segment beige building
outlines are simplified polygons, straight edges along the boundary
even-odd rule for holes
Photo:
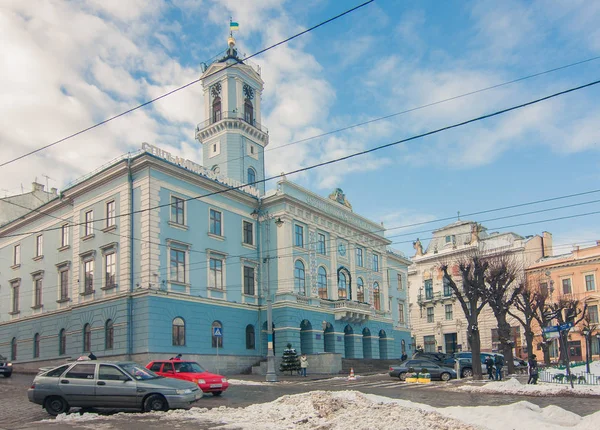
[[[440,268],[441,263],[447,263],[452,267],[454,263],[477,249],[481,252],[490,255],[507,252],[513,254],[522,267],[526,267],[543,257],[552,255],[552,234],[545,232],[541,235],[523,237],[514,233],[488,233],[486,228],[474,222],[460,220],[433,232],[433,236],[425,250],[418,239],[414,245],[416,253],[412,259],[413,263],[410,267],[408,276],[409,286],[410,315],[412,328],[413,344],[429,352],[444,352],[449,353],[470,350],[467,340],[467,322],[460,304],[449,286],[445,286]],[[486,306],[480,315],[479,320],[482,351],[494,351],[498,349],[497,322],[490,307]],[[513,338],[516,355],[524,355],[525,343],[519,323],[511,318],[509,322],[513,328]]]

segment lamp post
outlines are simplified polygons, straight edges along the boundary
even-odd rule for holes
[[[583,335],[584,335],[586,351],[586,357],[585,355],[586,361],[586,370],[589,375],[590,372],[590,367],[589,363],[590,359],[590,354],[591,340],[590,338],[591,332],[589,327],[584,327],[582,330]]]
[[[269,275],[270,275],[270,222],[273,218],[278,228],[284,224],[280,217],[276,217],[261,209],[261,205],[259,202],[259,207],[250,214],[258,223],[260,229],[261,222],[266,226],[265,230],[267,255],[263,260],[262,253],[262,243],[257,244],[259,245],[261,272],[261,281],[263,285],[263,292],[266,291],[267,309],[267,367],[266,382],[278,382],[275,370],[275,359],[273,345],[273,332],[272,309],[272,304]],[[267,265],[266,271],[264,269],[265,261]],[[266,273],[266,283],[263,276]]]

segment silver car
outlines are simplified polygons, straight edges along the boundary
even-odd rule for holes
[[[133,409],[147,411],[162,411],[170,409],[187,407],[202,397],[203,393],[195,383],[176,379],[160,377],[151,371],[132,362],[77,361],[54,368],[37,375],[28,391],[28,400],[43,406],[49,414],[54,416],[68,412],[71,407],[94,408]]]

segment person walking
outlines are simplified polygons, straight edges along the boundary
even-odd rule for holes
[[[300,358],[301,374],[302,376],[306,377],[307,375],[308,360],[306,355],[307,354],[303,353]]]
[[[527,383],[530,384],[537,384],[538,375],[538,371],[537,362],[535,354],[533,354],[528,361],[528,370],[529,378]]]
[[[504,364],[504,361],[502,356],[498,354],[494,354],[494,364],[496,368],[496,380],[498,381],[502,380],[502,368]]]
[[[488,375],[488,379],[490,380],[494,380],[494,374],[493,376],[494,368],[494,360],[490,357],[492,356],[488,356],[485,361],[484,363],[486,366],[486,370]]]
[[[407,354],[405,353],[404,352],[401,356],[400,361],[403,362],[407,360]]]

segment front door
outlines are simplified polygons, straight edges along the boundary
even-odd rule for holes
[[[448,333],[444,335],[445,345],[445,351],[448,355],[449,354],[457,352],[457,334],[455,333]]]
[[[86,363],[78,363],[71,368],[63,377],[59,378],[59,386],[65,398],[70,406],[76,407],[95,406],[95,376],[96,364]]]
[[[130,377],[124,373],[117,367],[110,365],[101,364],[99,367],[98,377],[96,383],[96,398],[99,406],[108,407],[136,408],[140,406],[138,402],[137,383]]]
[[[582,361],[583,358],[582,355],[581,341],[570,341],[568,342],[569,350],[569,359],[572,361]]]

